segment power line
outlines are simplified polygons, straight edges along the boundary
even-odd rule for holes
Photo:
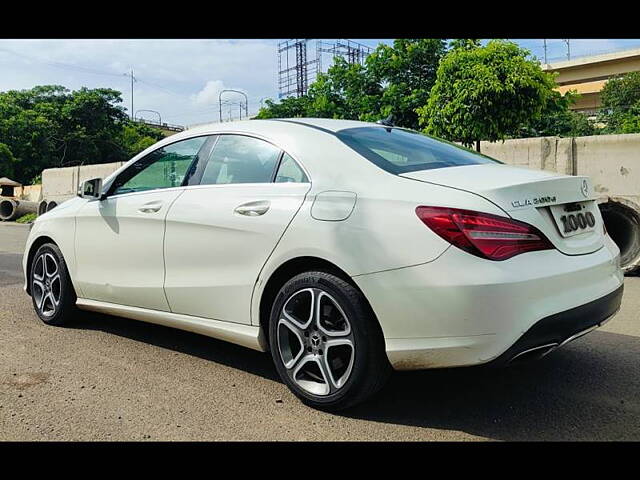
[[[64,63],[62,62],[51,62],[46,60],[22,53],[19,53],[12,50],[0,47],[0,51],[6,52],[22,58],[33,60],[55,67],[64,69],[68,69],[79,70],[89,73],[97,75],[103,75],[116,77],[120,77],[120,74],[111,73],[87,67]]]

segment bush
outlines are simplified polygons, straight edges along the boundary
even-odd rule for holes
[[[16,223],[19,223],[24,224],[33,222],[37,217],[37,213],[27,213],[21,217],[16,220]]]

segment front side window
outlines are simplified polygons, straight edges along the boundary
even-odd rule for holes
[[[138,161],[122,173],[115,181],[111,188],[114,195],[118,194],[181,186],[187,176],[192,173],[198,153],[208,137],[202,136],[177,142],[158,149]]]
[[[373,163],[391,173],[398,174],[414,171],[465,165],[502,163],[494,159],[445,141],[433,138],[417,132],[396,128],[372,127],[360,127],[341,130],[336,133],[337,137],[346,144]]]
[[[220,135],[206,164],[200,183],[203,185],[247,183],[264,183],[271,182],[274,170],[281,153],[280,149],[265,141],[251,137],[239,135]]]
[[[304,172],[296,162],[288,154],[284,153],[277,172],[275,180],[276,183],[287,183],[291,182],[296,183],[307,183],[308,179]]]

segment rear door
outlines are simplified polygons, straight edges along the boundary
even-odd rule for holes
[[[166,218],[165,249],[166,276],[165,291],[171,310],[177,313],[239,323],[250,324],[250,306],[253,287],[260,271],[290,222],[301,206],[311,185],[307,176],[296,161],[276,146],[262,139],[241,135],[220,135],[209,156],[200,160],[196,175],[200,178],[199,185],[187,187],[184,192],[173,204]]]

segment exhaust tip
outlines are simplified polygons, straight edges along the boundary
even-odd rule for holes
[[[519,353],[513,357],[509,360],[508,364],[516,364],[525,363],[531,361],[539,360],[560,345],[557,343],[550,343],[525,350]]]

